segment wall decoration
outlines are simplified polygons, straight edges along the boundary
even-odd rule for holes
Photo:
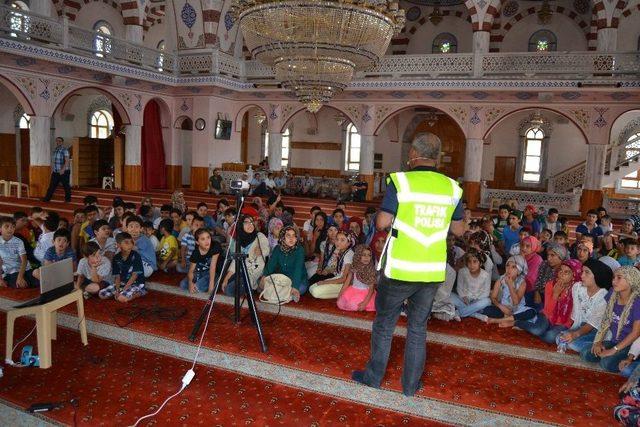
[[[134,107],[136,110],[140,112],[142,109],[141,99],[141,95],[136,94],[134,95],[137,99],[137,102],[135,106]]]
[[[460,106],[452,106],[454,107],[450,107],[449,112],[456,118],[457,118],[459,123],[465,123],[467,119],[468,114],[465,108]]]
[[[163,90],[167,88],[167,86],[166,85],[157,83],[158,84],[155,84],[151,85],[151,89],[157,91]]]
[[[359,121],[361,117],[361,106],[359,105],[350,105],[345,108],[345,109],[353,121]]]
[[[278,118],[277,110],[279,106],[274,104],[270,104],[270,112],[269,116],[270,120],[277,120]]]
[[[257,98],[262,99],[266,98],[266,94],[262,92],[254,92],[252,95]]]
[[[18,123],[20,119],[25,113],[25,112],[21,104],[18,103],[15,108],[13,114],[14,123]]]
[[[108,80],[109,79],[109,75],[105,73],[94,73],[92,77],[94,81],[104,82]]]
[[[624,100],[632,96],[630,93],[626,92],[615,92],[610,94],[610,97],[615,100],[618,101]]]
[[[134,86],[139,84],[140,82],[139,80],[132,78],[129,78],[125,79],[125,86]]]
[[[34,58],[28,57],[21,57],[16,59],[16,64],[21,67],[28,67],[33,65],[37,62]]]
[[[282,119],[284,122],[288,118],[294,107],[294,105],[290,104],[285,104],[281,106],[281,111]]]
[[[607,122],[603,116],[609,109],[609,108],[600,107],[596,107],[594,108],[599,115],[599,117],[594,121],[594,125],[599,128],[603,127],[607,125]]]
[[[16,78],[17,81],[24,90],[30,95],[31,95],[31,98],[35,98],[36,92],[36,80],[30,77],[18,75]]]
[[[425,95],[436,99],[441,99],[445,97],[446,95],[445,93],[438,91],[433,91],[425,93]]]
[[[618,137],[617,143],[620,145],[624,145],[628,142],[629,138],[636,134],[636,133],[640,132],[640,118],[636,118],[628,123],[620,133]]]
[[[48,101],[51,95],[48,86],[50,82],[49,80],[45,79],[39,79],[44,88],[40,93],[39,96],[47,101]]]
[[[508,1],[503,7],[502,10],[502,14],[503,16],[508,18],[512,17],[518,12],[519,8],[519,3],[514,0],[510,0],[512,1]]]
[[[129,108],[131,107],[132,103],[132,99],[130,94],[125,92],[123,92],[118,95],[118,96],[122,103],[124,105]]]
[[[224,21],[225,29],[228,31],[230,31],[234,24],[233,16],[232,15],[229,11],[227,11],[224,16]]]
[[[415,21],[419,19],[421,15],[421,10],[418,6],[414,6],[405,11],[407,12],[405,14],[407,20],[411,22]]]
[[[560,96],[566,100],[575,100],[581,97],[582,95],[581,93],[577,92],[563,92]]]
[[[380,124],[381,122],[387,115],[391,109],[391,106],[385,105],[381,105],[383,106],[377,106],[375,113],[375,115],[376,123]]]
[[[471,109],[472,115],[470,119],[470,121],[474,126],[478,125],[481,121],[480,117],[478,116],[478,112],[484,107],[478,107],[472,106]]]
[[[575,11],[581,14],[585,14],[589,12],[590,12],[591,9],[589,0],[574,0],[573,2],[573,6]]]
[[[480,100],[484,99],[490,96],[489,93],[482,91],[476,91],[471,94],[471,96],[474,98]]]
[[[515,95],[517,99],[524,100],[528,100],[534,97],[535,95],[534,93],[528,92],[519,92]]]
[[[181,11],[181,19],[184,24],[189,30],[188,34],[189,38],[193,38],[193,34],[192,29],[195,23],[197,18],[197,14],[195,10],[191,5],[188,0],[184,4]]]
[[[354,92],[353,94],[356,98],[363,99],[368,97],[368,93],[366,92],[360,91],[356,91],[358,92]]]
[[[186,99],[183,99],[183,102],[180,108],[181,111],[185,112],[189,110],[189,107],[186,102]]]
[[[397,99],[401,99],[407,96],[407,93],[400,91],[394,91],[390,93],[391,96]]]
[[[75,68],[71,66],[63,65],[65,66],[59,66],[57,69],[57,70],[59,74],[65,74],[63,75],[69,74],[75,71]]]
[[[571,110],[569,111],[570,113],[577,122],[585,129],[589,128],[590,117],[589,113],[586,110],[582,109],[574,109],[576,110]]]
[[[372,118],[370,114],[369,113],[369,108],[367,108],[364,115],[362,116],[362,120],[364,123],[368,123]]]
[[[497,107],[489,107],[485,112],[485,119],[487,127],[491,126],[503,113],[504,109]]]

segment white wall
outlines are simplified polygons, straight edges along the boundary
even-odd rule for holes
[[[617,46],[619,51],[638,51],[638,40],[640,36],[640,11],[635,10],[627,17],[621,16],[620,19],[617,35]]]
[[[266,125],[266,118],[262,125],[260,125],[255,117],[256,114],[264,114],[259,108],[252,108],[247,111],[248,117],[248,135],[247,146],[248,144],[247,157],[248,163],[253,164],[258,164],[264,157],[262,150],[262,137],[263,133],[262,129],[263,125]],[[239,128],[241,128],[241,123],[238,123]],[[243,120],[241,116],[239,120]]]
[[[457,39],[459,53],[472,52],[472,25],[462,18],[458,18],[454,16],[445,16],[442,21],[437,27],[427,22],[418,29],[410,38],[407,48],[407,54],[432,54],[432,45],[435,37],[440,33],[445,32],[453,34]],[[407,23],[408,26],[415,23]],[[425,13],[431,13],[430,10]]]
[[[298,112],[288,124],[291,133],[290,142],[321,142],[338,144],[342,144],[342,130],[334,118],[339,111],[329,107],[324,107],[316,114],[317,124],[312,114],[305,111]],[[290,151],[290,161],[289,166],[299,168],[328,169],[336,170],[342,168],[341,151],[337,150],[323,150],[295,149]],[[317,132],[313,133],[317,128]]]
[[[154,25],[147,30],[144,35],[144,46],[154,49],[157,49],[158,44],[161,40],[165,40],[165,51],[171,52],[174,47],[174,43],[172,43],[170,38],[167,34],[167,25],[164,23]]]
[[[114,31],[113,36],[117,38],[126,39],[126,31],[121,13],[110,5],[100,2],[91,2],[86,4],[81,3],[82,7],[77,13],[74,25],[90,30],[92,30],[95,23],[100,20],[107,21],[112,27]]]
[[[586,160],[587,152],[587,145],[583,135],[574,124],[558,114],[543,110],[541,114],[552,122],[553,129],[549,141],[546,174],[545,178],[552,176],[576,164]],[[516,157],[520,154],[519,147],[522,142],[518,129],[521,122],[530,116],[533,111],[522,111],[512,115],[500,123],[490,134],[491,144],[484,144],[481,180],[494,180],[494,162],[496,156],[507,156]]]
[[[584,31],[572,20],[564,15],[554,13],[549,25],[540,25],[536,14],[529,15],[516,23],[506,34],[500,46],[500,52],[526,52],[528,49],[528,42],[532,34],[537,31],[543,29],[549,30],[555,34],[557,38],[557,51],[586,51],[588,46]]]
[[[57,109],[54,118],[55,134],[64,138],[81,137],[89,136],[88,115],[89,107],[93,101],[102,95],[92,94],[83,94],[72,98],[65,105],[64,112],[61,107]]]

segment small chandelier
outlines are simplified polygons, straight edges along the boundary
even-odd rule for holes
[[[340,115],[339,113],[334,116],[334,119],[338,125],[339,126],[341,126],[344,122],[345,118],[341,113]]]
[[[356,72],[369,69],[376,65],[385,53],[393,35],[399,33],[405,22],[404,10],[400,9],[396,0],[233,0],[230,13],[238,23],[252,57],[275,69],[276,78],[284,88],[291,90],[310,112],[315,113],[336,94],[342,91],[351,81]]]
[[[266,116],[264,114],[260,113],[256,113],[254,116],[254,117],[259,125],[263,125],[261,124],[266,120]]]
[[[534,129],[540,129],[545,122],[544,118],[542,116],[539,111],[537,111],[531,116],[530,123]]]
[[[435,126],[436,123],[438,119],[437,114],[434,112],[430,112],[426,115],[425,119],[428,126],[431,127]]]
[[[435,26],[437,26],[443,20],[443,16],[440,10],[439,6],[435,5],[433,10],[431,14],[428,16],[428,20]]]
[[[549,4],[548,0],[544,0],[542,5],[540,9],[537,13],[538,20],[541,25],[545,25],[549,23],[552,17],[553,13]]]

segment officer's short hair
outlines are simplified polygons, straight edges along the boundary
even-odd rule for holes
[[[438,160],[441,148],[441,142],[439,138],[435,135],[431,133],[420,133],[413,138],[412,147],[420,157],[423,157],[429,159]]]

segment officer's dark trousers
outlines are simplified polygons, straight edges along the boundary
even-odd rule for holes
[[[371,348],[371,355],[364,374],[364,381],[374,387],[380,387],[387,366],[394,329],[400,315],[403,302],[408,299],[407,315],[408,318],[402,381],[404,395],[412,396],[416,391],[425,366],[426,352],[426,324],[430,314],[437,289],[440,284],[415,283],[400,281],[388,278],[382,275],[377,290],[377,294],[375,302],[376,314],[372,329]]]
[[[49,187],[43,201],[50,201],[52,197],[54,192],[59,184],[62,184],[65,194],[65,202],[70,202],[71,200],[70,174],[70,169],[61,174],[56,172],[52,172]]]

